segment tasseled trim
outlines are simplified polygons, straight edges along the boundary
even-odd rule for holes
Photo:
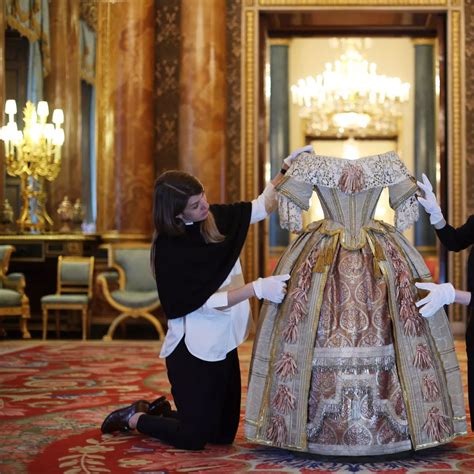
[[[405,335],[413,337],[417,336],[421,336],[425,327],[425,321],[420,315],[416,307],[414,292],[412,286],[409,269],[397,248],[396,248],[388,238],[385,242],[385,247],[395,273],[396,283],[396,295],[399,308],[400,317]]]
[[[274,397],[272,402],[272,406],[281,413],[285,415],[289,413],[290,411],[295,409],[296,398],[291,392],[290,388],[286,385],[280,384]]]
[[[363,170],[360,165],[351,163],[347,163],[344,167],[341,174],[338,184],[340,190],[345,193],[354,193],[362,191],[364,187],[365,183],[365,179]]]
[[[397,269],[397,282],[398,286],[402,286],[406,287],[406,286],[410,287],[410,276],[406,268],[402,267],[403,268]],[[412,293],[410,292],[409,296],[411,297]]]
[[[399,311],[401,320],[404,321],[411,318],[412,316],[412,309],[409,301],[401,301],[400,303],[400,307]]]
[[[298,371],[296,362],[292,354],[288,352],[284,352],[281,357],[274,365],[275,370],[276,374],[280,376],[283,380],[287,380],[291,378],[296,375]]]
[[[398,286],[397,293],[398,298],[402,300],[409,300],[413,299],[413,295],[409,281],[401,281]]]
[[[286,343],[295,343],[297,340],[299,332],[298,329],[297,325],[297,321],[291,316],[290,316],[288,324],[282,332],[283,337]]]
[[[414,318],[410,318],[406,319],[403,323],[403,327],[405,335],[413,337],[420,336],[422,332],[423,325],[419,318],[415,317]]]
[[[296,289],[295,287],[289,295],[297,301],[306,303],[308,298],[308,295],[304,288],[296,287]]]
[[[282,445],[286,442],[287,436],[287,429],[284,418],[280,415],[272,416],[267,432],[267,436],[269,440],[271,440],[274,444],[278,445]]]
[[[429,412],[428,416],[423,428],[427,433],[429,437],[438,441],[442,441],[443,436],[450,434],[452,430],[449,422],[449,418],[445,416],[440,413],[438,407],[432,407]]]
[[[296,324],[298,324],[306,315],[306,304],[301,300],[296,299],[293,301],[293,305],[291,313],[291,318],[295,320]]]
[[[291,291],[289,295],[292,300],[292,304],[287,326],[282,333],[285,341],[289,343],[296,343],[298,336],[298,329],[297,327],[300,321],[306,317],[307,311],[308,294],[311,284],[314,265],[319,253],[318,249],[315,247],[310,253],[304,262],[297,270],[298,278],[297,286]]]
[[[423,376],[422,390],[423,394],[423,399],[427,402],[434,402],[440,399],[440,395],[439,388],[435,379],[432,374]]]
[[[432,367],[432,360],[426,345],[419,343],[416,348],[416,353],[413,361],[413,365],[421,370],[426,370]]]
[[[405,334],[413,337],[421,335],[423,327],[424,321],[420,316],[414,305],[412,301],[402,301],[400,304],[400,317],[402,321]]]

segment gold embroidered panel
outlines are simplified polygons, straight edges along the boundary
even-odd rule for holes
[[[155,87],[155,168],[157,176],[166,170],[178,167],[179,139],[178,131],[179,121],[178,107],[179,101],[179,59],[181,39],[180,34],[180,3],[173,0],[156,0],[156,29],[155,48],[156,52]]]
[[[474,75],[474,0],[466,0],[464,3],[464,13],[465,17],[464,30],[465,40],[464,38],[465,56],[465,91],[466,135],[466,159],[465,176],[471,178],[466,181],[466,215],[474,214],[474,179],[472,178],[474,175],[474,82],[471,80]]]
[[[241,60],[242,42],[241,27],[242,23],[241,14],[242,4],[241,0],[227,0],[226,25],[227,47],[227,123],[226,131],[227,135],[226,191],[226,197],[228,202],[240,201],[241,171]]]

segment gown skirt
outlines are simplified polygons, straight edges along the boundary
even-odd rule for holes
[[[458,435],[467,433],[460,373],[448,320],[443,309],[427,320],[420,315],[415,305],[419,296],[413,282],[429,280],[431,276],[421,256],[396,228],[380,221],[371,220],[361,231],[357,245],[349,245],[345,238],[344,227],[336,222],[326,219],[312,224],[287,247],[274,273],[291,273],[287,296],[281,305],[264,302],[259,320],[250,373],[245,430],[247,438],[257,443],[327,455],[379,455],[429,447],[448,442]]]

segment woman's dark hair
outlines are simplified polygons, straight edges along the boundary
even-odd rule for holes
[[[176,217],[183,212],[187,205],[189,198],[200,194],[204,192],[203,186],[197,178],[185,172],[176,170],[172,170],[163,173],[156,179],[154,187],[153,206],[153,219],[155,232],[155,236],[159,235],[176,236],[184,234],[185,230],[185,225],[182,220]],[[206,243],[215,243],[223,241],[225,237],[219,231],[215,222],[214,217],[210,211],[208,216],[205,220],[201,222],[201,233]]]

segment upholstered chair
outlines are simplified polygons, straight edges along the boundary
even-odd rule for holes
[[[48,313],[51,309],[56,311],[56,334],[59,338],[60,312],[73,310],[81,312],[82,322],[82,339],[86,340],[90,332],[89,304],[92,297],[93,285],[94,257],[59,256],[57,270],[57,290],[55,294],[47,295],[42,297],[41,301],[43,317],[42,321],[43,325],[43,340],[47,337]]]
[[[27,322],[30,317],[30,311],[29,300],[25,293],[25,276],[21,273],[8,273],[9,264],[11,255],[16,249],[11,245],[0,245],[0,317],[20,316],[20,328],[23,339],[29,339],[31,336],[27,328]]]
[[[135,318],[142,317],[149,321],[155,328],[162,340],[164,336],[164,330],[161,323],[151,312],[160,307],[160,303],[156,287],[156,283],[151,271],[150,262],[150,245],[139,243],[128,243],[124,244],[107,245],[108,255],[108,265],[118,273],[118,289],[110,289],[109,284],[113,279],[116,287],[116,278],[111,277],[110,272],[98,275],[98,282],[108,303],[121,313],[113,321],[103,339],[107,341],[112,340],[116,327],[129,318]]]

